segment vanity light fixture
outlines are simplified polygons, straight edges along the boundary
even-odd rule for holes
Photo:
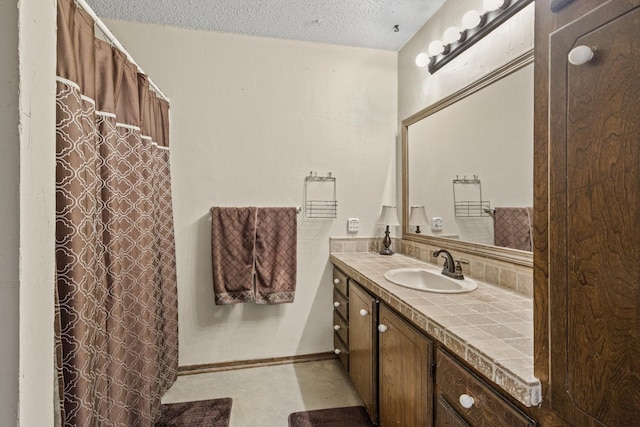
[[[506,9],[508,6],[509,8],[510,0],[484,0],[483,5],[484,9],[488,12],[494,11],[498,9]]]
[[[432,74],[477,42],[532,2],[534,0],[484,0],[483,5],[485,12],[481,13],[475,10],[471,10],[465,13],[462,18],[462,28],[449,27],[445,30],[442,40],[433,40],[428,47],[428,53],[429,57],[428,70]],[[424,63],[424,57],[420,54],[420,64]],[[417,57],[416,64],[420,67]]]
[[[392,226],[399,226],[400,224],[398,219],[396,207],[392,206],[384,205],[382,209],[378,224],[386,226],[385,232],[385,236],[382,241],[383,247],[380,251],[380,255],[393,255],[394,251],[390,248],[391,242],[389,227]]]
[[[428,221],[426,213],[425,206],[423,205],[412,205],[410,208],[409,225],[416,226],[416,234],[421,234],[420,225],[428,225]]]

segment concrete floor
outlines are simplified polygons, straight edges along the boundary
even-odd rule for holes
[[[180,376],[162,399],[162,403],[171,403],[229,397],[233,398],[230,427],[288,427],[288,415],[293,412],[338,407],[362,405],[362,402],[344,369],[337,360],[322,361],[243,369],[211,373]]]

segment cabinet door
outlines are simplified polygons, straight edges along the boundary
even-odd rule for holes
[[[354,281],[350,281],[349,326],[349,374],[356,389],[363,400],[368,413],[374,424],[377,419],[377,361],[376,357],[377,343],[377,305],[375,299],[365,291]]]
[[[552,408],[574,425],[636,426],[640,417],[640,274],[640,55],[640,0],[614,0],[606,4],[552,34],[550,40],[550,212],[549,235],[550,355],[550,401]],[[568,55],[576,46],[586,46],[594,51],[593,59],[581,65],[569,64]]]
[[[381,329],[379,336],[379,418],[381,427],[397,426],[402,427],[423,427],[432,425],[433,391],[433,381],[430,377],[432,361],[432,342],[384,305],[381,305],[379,311],[379,322]]]

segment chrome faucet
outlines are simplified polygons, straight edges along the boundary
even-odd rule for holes
[[[440,249],[433,252],[433,256],[437,257],[442,253],[445,257],[445,261],[443,267],[442,274],[448,277],[460,280],[464,280],[464,276],[462,273],[462,268],[460,264],[461,260],[456,260],[455,262],[450,252],[445,249]]]

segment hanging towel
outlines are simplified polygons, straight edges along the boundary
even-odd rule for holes
[[[217,305],[233,304],[254,301],[259,304],[293,303],[296,283],[297,261],[297,228],[296,219],[297,213],[295,208],[258,208],[254,207],[234,208],[212,207],[211,211],[212,217],[212,264],[215,301]]]
[[[255,301],[259,304],[276,304],[293,302],[296,284],[297,258],[297,225],[296,218],[297,214],[295,208],[258,208],[257,218],[255,278]]]
[[[515,208],[506,208],[495,208],[494,219],[494,245],[499,246],[528,251],[532,251],[533,245],[532,239],[533,211],[533,207]]]
[[[211,210],[212,218],[212,259],[213,281],[216,305],[221,305],[241,303],[255,300],[255,296],[253,284],[254,266],[254,257],[257,208],[253,207],[236,208],[232,207],[224,208],[214,206]]]

